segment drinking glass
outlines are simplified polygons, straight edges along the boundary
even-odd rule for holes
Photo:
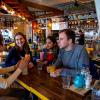
[[[50,67],[49,70],[50,73],[53,73],[55,70],[55,66],[53,65],[48,66]]]
[[[22,71],[22,75],[28,75],[28,67],[25,67]]]
[[[62,79],[62,85],[63,89],[66,89],[70,87],[71,77],[72,76],[63,76]]]
[[[40,60],[43,61],[44,59],[44,52],[40,52]]]
[[[41,71],[43,66],[43,62],[41,61],[39,61],[37,65],[37,69],[40,71]]]

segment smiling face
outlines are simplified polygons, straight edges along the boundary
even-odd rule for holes
[[[17,35],[15,38],[16,45],[20,47],[21,48],[24,46],[25,42],[25,40],[23,36],[21,35]]]
[[[53,48],[54,45],[53,42],[49,39],[46,40],[46,45],[47,49],[49,49]]]

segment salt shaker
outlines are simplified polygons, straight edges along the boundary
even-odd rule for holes
[[[92,80],[92,76],[91,75],[87,75],[86,79],[85,80],[85,85],[86,89],[89,89],[91,85]]]

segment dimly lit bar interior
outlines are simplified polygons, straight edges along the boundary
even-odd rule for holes
[[[0,0],[0,100],[100,100],[100,0]]]

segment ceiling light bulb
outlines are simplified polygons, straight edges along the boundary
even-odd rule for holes
[[[1,5],[2,8],[7,11],[7,7],[5,5]]]

